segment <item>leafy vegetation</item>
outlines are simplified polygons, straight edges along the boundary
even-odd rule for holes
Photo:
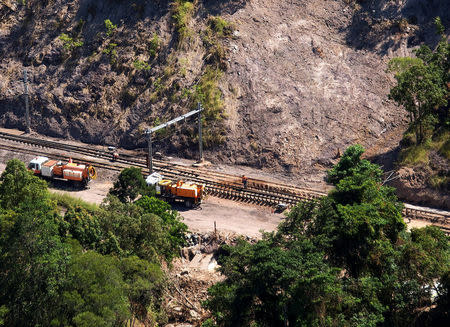
[[[416,140],[416,144],[421,144],[440,127],[448,129],[450,124],[448,108],[448,99],[449,91],[447,86],[450,81],[450,46],[445,35],[443,26],[440,19],[437,17],[435,21],[438,32],[442,38],[433,52],[428,46],[422,45],[416,52],[416,58],[396,58],[390,61],[389,66],[389,70],[394,71],[397,84],[391,89],[389,97],[405,108],[409,112],[410,126],[410,130],[415,132]]]
[[[450,156],[449,152],[450,126],[449,105],[448,101],[450,93],[450,44],[447,40],[444,27],[440,19],[436,17],[435,22],[437,32],[442,37],[434,50],[423,44],[416,52],[416,58],[396,58],[390,61],[389,70],[394,71],[397,84],[391,89],[389,97],[408,110],[410,123],[401,142],[402,147],[399,157],[398,164],[402,166],[417,166],[427,171],[427,184],[436,189],[447,189],[450,177],[448,171],[437,168],[436,161],[440,161],[439,156],[448,161]]]
[[[177,34],[178,34],[178,47],[180,48],[185,40],[188,38],[191,32],[188,26],[191,18],[194,11],[194,3],[188,0],[175,0],[172,4],[172,16]]]
[[[133,64],[134,68],[138,70],[142,70],[147,71],[151,69],[151,65],[146,62],[141,60],[137,60],[133,62]]]
[[[178,248],[184,241],[184,232],[188,229],[180,220],[179,215],[164,203],[158,200],[144,196],[137,204],[128,202],[135,194],[128,189],[122,194],[125,204],[111,194],[100,207],[87,205],[79,200],[59,195],[50,195],[45,182],[35,176],[18,160],[10,160],[0,178],[0,325],[9,326],[130,326],[137,320],[144,325],[151,326],[164,323],[166,319],[162,304],[165,285],[165,277],[160,264],[165,261],[169,263],[179,252]],[[61,215],[57,206],[67,208],[65,215]]]
[[[226,117],[223,108],[222,92],[220,90],[218,86],[219,81],[223,73],[221,70],[207,67],[198,84],[196,85],[193,97],[195,99],[195,103],[200,102],[205,109],[202,119],[203,119],[204,133],[204,141],[206,146],[209,146],[213,144],[219,144],[223,142],[224,138],[223,134],[220,130],[221,121]]]
[[[229,37],[232,35],[233,31],[233,25],[221,17],[219,16],[212,16],[208,21],[210,27],[212,31],[214,31],[217,36],[220,37]]]
[[[56,202],[57,206],[67,209],[75,207],[79,207],[91,212],[95,212],[99,207],[99,206],[93,203],[89,203],[81,199],[73,197],[67,194],[55,193],[50,193],[50,199],[51,199]]]
[[[400,165],[405,166],[413,166],[421,163],[426,164],[428,164],[429,160],[427,146],[425,145],[420,145],[416,146],[413,146],[402,150],[399,157],[399,161]]]
[[[242,240],[235,246],[225,246],[221,248],[220,270],[227,278],[209,289],[210,298],[203,304],[212,312],[214,319],[207,322],[208,326],[412,326],[419,318],[427,321],[429,326],[444,320],[449,311],[445,305],[449,290],[447,280],[450,267],[450,252],[448,237],[436,227],[428,227],[407,232],[401,216],[402,205],[397,201],[392,188],[381,186],[380,167],[361,159],[362,147],[357,145],[347,149],[341,160],[329,173],[329,179],[337,187],[327,196],[315,201],[299,203],[279,226],[277,232],[263,233],[263,239],[252,245]],[[425,306],[433,308],[429,311],[424,311]],[[437,299],[432,298],[437,289]]]
[[[110,42],[108,45],[102,52],[110,57],[110,62],[112,65],[116,63],[117,61],[118,56],[116,48],[118,44]]]
[[[63,42],[63,46],[66,51],[70,52],[76,48],[83,46],[83,41],[80,40],[69,36],[68,34],[62,33],[59,37],[59,39]]]
[[[117,25],[115,25],[110,21],[112,20],[106,19],[104,22],[106,30],[106,34],[108,37],[112,35],[115,31],[117,29]]]
[[[155,33],[154,32],[153,38],[150,40],[149,49],[150,58],[153,59],[157,57],[159,47],[161,42],[157,34]]]
[[[122,170],[117,180],[110,191],[111,194],[117,197],[120,201],[125,202],[132,202],[145,190],[147,186],[142,174],[141,168],[131,167]]]

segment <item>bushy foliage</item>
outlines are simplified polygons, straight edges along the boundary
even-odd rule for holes
[[[119,326],[131,325],[137,319],[145,325],[154,325],[166,322],[162,304],[165,285],[165,276],[161,268],[162,261],[168,262],[179,253],[178,246],[183,243],[183,236],[186,226],[180,222],[178,214],[168,208],[166,204],[143,197],[142,206],[128,202],[124,203],[112,195],[99,207],[86,205],[79,200],[50,196],[45,182],[31,174],[19,160],[11,160],[0,178],[0,325],[11,326]],[[67,209],[64,216],[59,215],[58,205]]]
[[[361,157],[364,152],[364,148],[358,144],[347,148],[340,160],[328,173],[328,181],[333,184],[336,185],[343,179],[348,177],[352,178],[356,178],[360,180],[370,178],[374,179],[378,182],[382,174],[381,169],[376,165],[372,164],[367,160],[362,160]]]
[[[123,202],[130,202],[136,199],[141,192],[143,192],[147,186],[142,174],[141,168],[131,167],[122,170],[117,180],[114,184],[112,189],[110,189],[110,193],[118,198]]]
[[[448,100],[449,94],[448,83],[450,83],[450,45],[444,32],[444,27],[439,17],[435,21],[438,32],[442,38],[433,52],[427,45],[422,45],[416,52],[416,58],[405,57],[392,59],[389,64],[389,70],[395,72],[395,77],[398,83],[390,91],[389,97],[409,112],[410,124],[410,130],[413,130],[416,136],[416,142],[419,144],[423,143],[429,134],[433,134],[434,128],[438,126],[442,126],[449,127],[449,119]]]
[[[179,213],[172,209],[170,205],[167,203],[154,197],[142,196],[135,204],[141,207],[146,214],[152,214],[158,216],[162,220],[162,224],[165,230],[166,236],[171,246],[168,253],[175,253],[178,248],[185,245],[184,235],[187,233],[188,229],[187,225],[182,222],[182,218]]]
[[[104,256],[96,252],[92,251],[83,252],[81,247],[72,246],[72,260],[71,260],[66,290],[62,295],[62,311],[66,313],[63,317],[69,321],[60,321],[63,323],[78,326],[113,326],[125,322],[130,315],[126,293],[126,286],[119,268],[119,259],[109,256]]]
[[[219,16],[213,16],[215,17],[211,17],[208,21],[209,24],[211,29],[215,32],[217,36],[222,37],[229,37],[232,35],[233,29],[233,25],[221,17]]]
[[[53,317],[53,308],[58,302],[58,297],[64,287],[68,262],[68,248],[58,236],[57,213],[55,202],[51,201],[45,183],[26,169],[25,164],[15,159],[9,162],[0,178],[0,307],[4,307],[4,323],[8,326],[22,326],[49,325]]]
[[[221,131],[217,131],[217,127],[226,116],[223,110],[223,106],[222,93],[218,86],[219,80],[223,74],[221,70],[210,67],[207,67],[199,82],[196,86],[194,95],[195,103],[200,102],[202,103],[205,110],[203,116],[204,136],[204,142],[207,147],[213,144],[219,144],[223,142],[224,137]]]
[[[142,70],[147,71],[151,69],[151,66],[146,62],[141,60],[137,60],[133,62],[133,65],[136,70]]]
[[[62,33],[59,37],[59,38],[63,43],[64,50],[71,51],[76,48],[83,46],[83,41],[79,40],[69,36],[68,34]]]
[[[186,0],[175,0],[172,4],[172,17],[176,31],[178,35],[178,47],[181,47],[183,43],[190,34],[190,30],[188,26],[194,11],[194,5],[192,1]]]
[[[253,245],[241,240],[236,246],[223,246],[219,260],[221,272],[226,276],[225,281],[218,283],[209,289],[210,298],[204,304],[212,312],[217,326],[410,326],[421,316],[420,308],[433,305],[432,289],[439,278],[443,278],[450,267],[448,238],[436,226],[407,232],[401,216],[402,206],[397,200],[391,188],[380,185],[380,168],[360,158],[364,150],[359,145],[348,149],[339,163],[329,173],[337,188],[319,200],[300,203],[294,207],[275,232],[264,234],[262,240]],[[428,315],[429,321],[437,321],[446,315],[441,305],[434,316]],[[437,303],[446,297],[445,286],[439,293]]]
[[[104,22],[106,30],[106,34],[108,37],[112,35],[115,31],[117,29],[117,25],[115,25],[110,21],[112,20],[106,19]]]
[[[150,40],[149,49],[150,58],[152,59],[156,58],[158,54],[158,50],[160,46],[161,41],[156,33],[154,33],[153,38]]]

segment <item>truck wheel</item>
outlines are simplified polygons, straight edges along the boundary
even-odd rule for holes
[[[193,204],[192,200],[185,200],[185,206],[188,208],[192,208]]]

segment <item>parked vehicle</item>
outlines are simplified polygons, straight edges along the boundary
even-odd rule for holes
[[[28,168],[36,175],[49,179],[58,179],[73,182],[74,184],[86,187],[90,180],[96,179],[97,173],[94,167],[89,164],[80,164],[74,163],[70,158],[68,162],[53,160],[46,157],[36,157],[30,161]]]
[[[174,181],[168,179],[164,179],[164,177],[158,173],[153,173],[147,177],[146,181],[148,185],[154,188],[157,196],[164,199],[168,202],[183,202],[186,207],[190,208],[200,205],[204,195],[205,184],[198,184],[190,182],[185,182],[180,180]]]

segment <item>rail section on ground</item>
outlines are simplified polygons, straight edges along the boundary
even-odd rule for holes
[[[282,203],[290,207],[301,201],[319,198],[327,194],[306,188],[300,188],[280,183],[270,182],[258,179],[250,179],[247,188],[243,188],[240,177],[234,175],[212,171],[204,168],[189,167],[160,160],[154,160],[154,169],[165,176],[172,179],[182,179],[205,184],[206,193],[215,196],[232,200],[274,207]],[[26,136],[0,132],[0,139],[29,146],[28,148],[9,144],[0,144],[0,149],[36,155],[43,155],[62,160],[67,159],[68,154],[57,154],[46,151],[45,149],[51,149],[70,153],[73,159],[81,162],[87,161],[99,168],[118,171],[124,168],[132,166],[142,168],[144,173],[148,173],[145,159],[140,156],[124,154],[111,163],[112,153],[98,148],[73,145]],[[416,219],[429,221],[433,224],[440,227],[449,234],[450,230],[450,212],[419,207],[406,204],[403,213],[406,219]],[[88,160],[84,157],[75,158],[73,154],[91,157]]]

